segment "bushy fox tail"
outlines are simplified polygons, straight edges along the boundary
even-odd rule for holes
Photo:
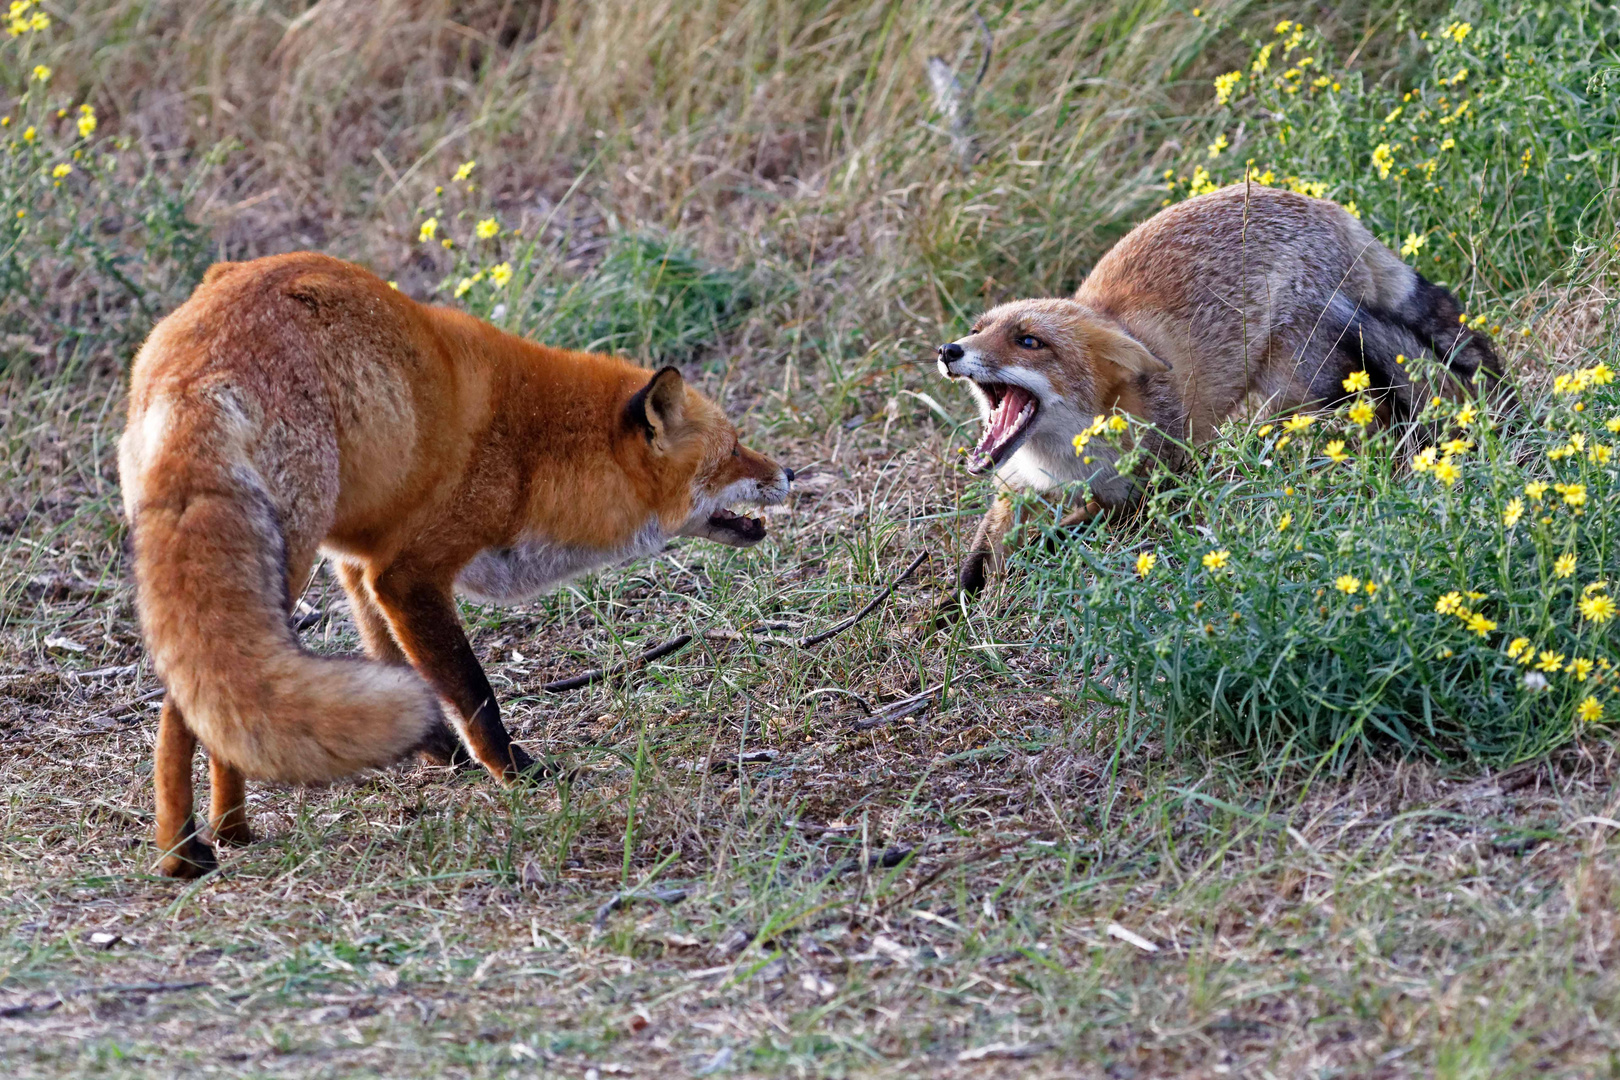
[[[191,458],[181,476],[145,475],[131,512],[138,601],[143,632],[158,673],[193,732],[211,754],[250,776],[304,784],[323,782],[398,759],[419,745],[440,717],[439,706],[427,683],[412,670],[366,660],[319,657],[302,649],[288,624],[285,540],[274,506],[253,469]]]

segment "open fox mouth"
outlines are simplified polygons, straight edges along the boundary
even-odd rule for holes
[[[707,520],[710,538],[725,543],[741,546],[756,544],[765,537],[767,530],[763,520],[721,509],[710,514]]]
[[[997,466],[1018,447],[1040,408],[1036,397],[1022,387],[1009,384],[974,381],[992,403],[992,409],[979,442],[968,457],[967,468],[970,473],[980,474]]]

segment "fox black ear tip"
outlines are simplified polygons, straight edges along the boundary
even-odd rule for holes
[[[784,467],[783,471],[786,481],[791,484],[795,477],[795,470]]]

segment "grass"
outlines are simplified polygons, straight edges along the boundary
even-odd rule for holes
[[[1520,764],[1359,749],[1332,769],[1284,768],[1220,737],[1181,740],[1102,701],[1052,618],[1082,556],[1122,572],[1136,537],[1026,549],[1027,573],[942,640],[917,639],[985,495],[954,467],[970,406],[931,372],[930,351],[987,300],[1070,289],[1103,246],[1168,195],[1159,178],[1227,124],[1208,87],[1297,9],[1244,3],[1009,4],[983,9],[996,52],[971,101],[978,158],[965,169],[921,74],[937,53],[971,86],[980,40],[969,4],[803,4],[740,0],[676,6],[437,4],[227,6],[101,1],[51,9],[53,27],[0,45],[53,68],[46,110],[91,102],[120,163],[89,212],[45,186],[4,188],[59,231],[27,250],[29,294],[0,299],[6,365],[0,387],[0,1053],[12,1075],[567,1075],[1593,1076],[1616,1071],[1615,756],[1605,728],[1574,728]],[[311,245],[368,261],[414,295],[456,302],[523,331],[680,363],[801,478],[762,547],[738,553],[692,542],[517,608],[466,607],[466,622],[516,735],[571,766],[567,785],[507,793],[481,778],[404,766],[319,790],[249,789],[258,840],[194,885],[153,877],[150,777],[156,689],[133,618],[114,460],[128,351],[147,319],[110,264],[159,312],[195,279],[198,234],[234,258]],[[1536,275],[1468,297],[1537,332],[1507,339],[1507,359],[1540,403],[1552,373],[1613,359],[1612,276],[1551,271],[1529,243],[1512,250]],[[1321,33],[1371,87],[1413,80],[1411,43],[1393,4],[1340,5]],[[549,696],[539,686],[683,632],[723,631],[623,682]],[[310,647],[348,653],[359,646],[335,581],[322,569],[308,590]],[[922,551],[931,560],[868,619],[814,649],[781,644],[852,615]],[[1201,498],[1264,450],[1240,433],[1181,494]],[[171,206],[152,229],[72,230],[120,199],[129,210]],[[932,708],[867,726],[872,713],[938,686]],[[1160,531],[1167,573],[1192,538]],[[1370,478],[1392,500],[1413,480]],[[1296,466],[1326,500],[1328,473]],[[1445,25],[1436,5],[1404,26]],[[92,236],[101,260],[61,239]]]

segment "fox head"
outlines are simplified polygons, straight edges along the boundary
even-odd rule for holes
[[[1073,450],[1073,439],[1096,417],[1120,402],[1136,381],[1170,369],[1117,323],[1070,299],[1019,300],[997,306],[978,318],[969,335],[938,347],[938,365],[944,377],[966,382],[980,408],[985,430],[968,460],[968,471],[977,474],[994,469],[1039,491],[1066,480],[1081,479],[1094,470],[1082,470]]]
[[[631,396],[624,408],[624,422],[633,441],[644,444],[649,473],[657,477],[666,497],[658,514],[668,534],[704,538],[735,547],[752,547],[766,536],[764,521],[735,512],[728,508],[739,505],[774,505],[786,500],[794,473],[741,444],[735,428],[716,404],[686,383],[676,367],[665,366]]]

